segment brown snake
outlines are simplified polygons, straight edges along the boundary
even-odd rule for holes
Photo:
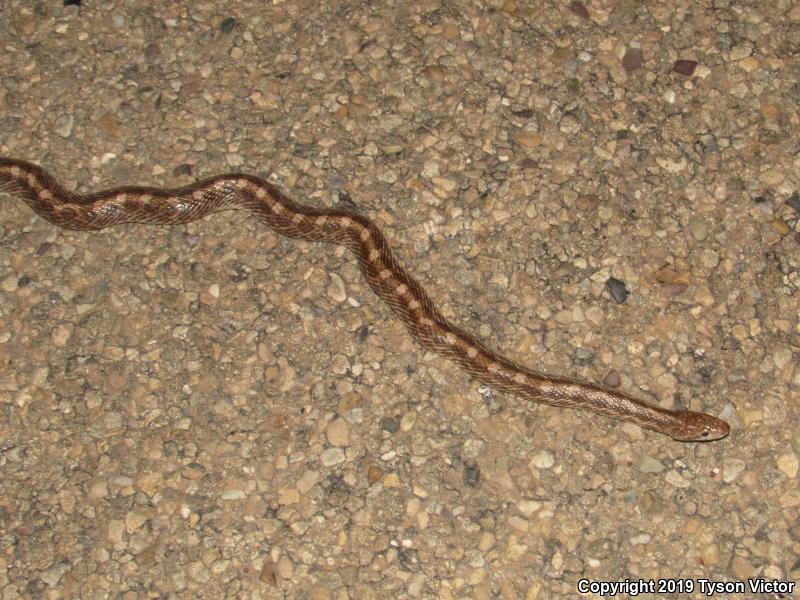
[[[494,388],[514,394],[524,399],[556,406],[583,409],[659,432],[681,441],[709,441],[723,438],[729,434],[729,424],[708,414],[688,410],[672,411],[647,404],[615,389],[559,376],[546,375],[524,367],[493,351],[446,319],[419,284],[396,259],[378,227],[367,218],[349,210],[314,208],[298,204],[265,180],[248,174],[219,175],[182,188],[123,187],[82,195],[66,190],[42,168],[24,161],[0,157],[0,190],[22,199],[39,215],[59,227],[82,230],[95,230],[122,223],[176,224],[189,222],[224,209],[245,209],[276,232],[290,238],[326,242],[344,246],[356,256],[363,275],[372,289],[401,319],[411,335],[424,347],[452,360],[476,379]]]

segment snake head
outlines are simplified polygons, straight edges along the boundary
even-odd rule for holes
[[[676,413],[676,417],[678,422],[669,434],[674,440],[691,442],[698,441],[712,441],[722,439],[729,435],[730,431],[730,427],[728,423],[716,417],[703,413],[687,410]]]

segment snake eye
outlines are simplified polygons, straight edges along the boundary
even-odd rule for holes
[[[708,437],[710,434],[711,433],[707,430],[704,430],[702,433],[702,437]]]

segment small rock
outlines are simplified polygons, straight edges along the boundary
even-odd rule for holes
[[[389,473],[384,477],[383,482],[383,486],[386,488],[395,488],[395,489],[400,487],[400,481],[398,476],[394,473]]]
[[[63,325],[59,325],[55,327],[51,333],[51,338],[52,342],[55,347],[61,347],[65,346],[71,334],[71,330],[67,327]]]
[[[792,489],[780,496],[779,502],[782,507],[787,508],[791,508],[795,507],[800,506],[800,490]]]
[[[477,487],[480,482],[481,478],[481,471],[479,467],[475,464],[469,464],[465,466],[463,474],[463,479],[464,483],[470,487]]]
[[[413,410],[408,410],[403,416],[400,422],[400,430],[404,432],[408,432],[413,428],[417,418],[417,413]]]
[[[644,456],[637,466],[638,470],[643,473],[659,473],[663,471],[665,467],[661,462],[654,458],[650,456]]]
[[[15,275],[9,275],[0,282],[0,288],[4,291],[9,293],[14,292],[18,289],[18,277]]]
[[[124,538],[126,530],[125,523],[119,520],[110,520],[108,527],[108,539],[113,543],[117,543],[121,542]]]
[[[527,517],[529,517],[540,509],[542,505],[542,502],[534,500],[526,499],[518,502],[517,507],[520,512]]]
[[[278,499],[278,505],[289,505],[298,503],[300,500],[300,494],[298,489],[294,488],[286,488],[280,492]]]
[[[792,230],[788,223],[782,219],[776,217],[771,223],[772,229],[782,236],[786,236],[790,234]]]
[[[689,60],[682,60],[677,61],[673,66],[672,71],[678,74],[686,76],[692,76],[697,66],[697,61]]]
[[[432,81],[436,82],[440,82],[444,80],[445,76],[445,69],[438,65],[428,65],[423,69],[423,73],[426,78]]]
[[[701,241],[705,240],[707,238],[708,230],[706,221],[703,215],[695,215],[690,220],[688,225],[690,233],[696,240]]]
[[[549,452],[542,450],[534,454],[531,460],[531,464],[535,467],[541,469],[548,469],[552,467],[555,463],[555,459],[553,455]]]
[[[133,533],[137,530],[150,519],[150,515],[143,511],[139,510],[130,511],[126,516],[126,529],[129,534]]]
[[[628,297],[629,291],[623,282],[613,277],[606,280],[606,288],[614,301],[618,304],[624,303]]]
[[[738,478],[740,474],[744,471],[746,465],[744,461],[740,459],[728,458],[723,461],[722,466],[722,478],[725,483],[730,483]]]
[[[369,465],[367,472],[367,476],[368,484],[371,485],[375,483],[380,480],[383,476],[384,472],[381,468],[375,465]]]
[[[105,134],[112,138],[117,139],[121,138],[124,132],[116,116],[111,113],[106,112],[97,119],[96,124]]]
[[[296,486],[298,490],[302,493],[306,493],[319,481],[320,477],[319,472],[311,470],[307,470],[298,480]]]
[[[334,446],[349,446],[349,427],[347,421],[341,418],[336,418],[326,427],[326,436],[330,444]]]
[[[263,563],[262,568],[259,574],[259,580],[264,583],[274,586],[277,586],[276,565],[272,562],[267,560]]]
[[[570,5],[570,10],[575,14],[580,17],[584,19],[589,19],[590,17],[588,10],[582,2],[575,0]]]
[[[626,51],[622,59],[622,64],[625,71],[630,72],[640,69],[643,63],[643,51],[639,48],[628,48]]]
[[[154,472],[150,473],[143,473],[136,478],[136,488],[147,496],[152,498],[161,488],[164,480],[163,474],[159,472]]]
[[[798,474],[799,461],[797,455],[793,453],[788,453],[780,456],[777,460],[778,469],[788,477],[792,479],[796,478]]]
[[[737,64],[741,69],[748,73],[750,73],[760,67],[760,63],[755,57],[749,56],[739,61]]]
[[[336,303],[343,303],[347,298],[346,287],[342,278],[337,273],[329,273],[329,275],[331,282],[326,291],[328,297]]]
[[[345,452],[340,448],[336,447],[324,450],[321,454],[320,459],[323,465],[327,467],[333,466],[345,462]]]
[[[747,558],[740,556],[736,556],[733,560],[731,566],[733,575],[740,580],[745,580],[754,577],[756,574],[756,569]]]
[[[610,387],[614,387],[615,388],[620,386],[621,382],[619,373],[615,370],[611,369],[606,375],[603,381],[604,384]]]
[[[772,188],[778,187],[785,181],[785,175],[782,170],[774,168],[769,168],[758,175],[759,181],[766,186]]]
[[[514,136],[514,141],[523,148],[530,149],[537,147],[542,143],[543,138],[542,133],[525,131],[518,131]]]
[[[64,138],[67,138],[71,135],[73,127],[74,121],[74,117],[71,114],[58,117],[54,125],[54,129],[55,133]]]
[[[384,417],[380,419],[379,425],[381,430],[386,431],[390,433],[396,433],[400,427],[400,423],[397,419],[389,417]]]
[[[707,268],[712,269],[716,267],[719,263],[719,254],[715,251],[710,249],[706,249],[701,253],[700,257],[700,261],[701,265]]]
[[[599,197],[595,194],[581,194],[576,200],[576,206],[579,210],[584,211],[592,210],[596,209],[599,204]]]
[[[677,471],[673,469],[668,472],[665,477],[666,481],[671,485],[676,488],[683,489],[691,487],[691,482],[689,481],[682,475]]]
[[[246,498],[246,492],[241,489],[230,489],[223,491],[221,495],[220,494],[221,499],[230,501],[241,500]]]

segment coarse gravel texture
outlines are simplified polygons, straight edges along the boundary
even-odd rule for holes
[[[242,213],[230,212],[174,227],[127,225],[99,232],[60,231],[5,194],[0,199],[0,598],[527,598],[579,597],[578,581],[673,578],[740,582],[752,577],[800,582],[800,310],[800,6],[790,2],[502,2],[314,2],[84,0],[79,8],[56,0],[4,0],[0,6],[0,154],[35,161],[81,192],[132,183],[175,186],[228,170],[262,174],[307,205],[354,207],[375,220],[448,317],[514,358],[541,370],[615,384],[663,406],[704,410],[731,422],[731,436],[710,444],[683,443],[588,413],[532,405],[481,387],[444,359],[421,350],[362,280],[345,250],[283,239]]]

